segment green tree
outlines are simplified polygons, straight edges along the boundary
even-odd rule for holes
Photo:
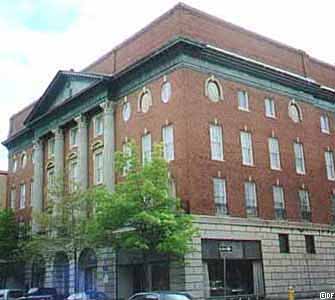
[[[92,212],[90,206],[93,201],[87,202],[85,194],[76,183],[72,182],[68,183],[73,187],[70,193],[64,186],[64,177],[58,177],[48,191],[46,206],[42,212],[33,214],[38,230],[37,232],[33,232],[30,240],[25,243],[25,257],[42,254],[52,257],[59,251],[63,251],[72,254],[75,265],[75,289],[77,292],[78,284],[78,272],[77,255],[80,249],[88,245],[87,232],[87,220]]]
[[[8,277],[14,275],[15,268],[13,266],[19,262],[20,258],[20,248],[19,231],[19,227],[16,221],[14,212],[9,209],[0,210],[0,287],[6,287],[6,281]]]
[[[122,178],[115,188],[115,192],[109,193],[104,189],[94,189],[88,197],[95,201],[95,213],[89,224],[90,239],[100,246],[111,246],[118,250],[132,250],[142,253],[144,268],[146,287],[150,286],[149,271],[149,257],[154,254],[163,254],[173,258],[182,260],[185,254],[191,250],[192,238],[197,231],[193,224],[192,216],[185,213],[181,205],[181,201],[169,193],[169,179],[168,164],[163,158],[161,145],[155,145],[151,160],[143,165],[138,158],[136,146],[132,143],[128,143],[128,151],[116,153],[116,170]]]

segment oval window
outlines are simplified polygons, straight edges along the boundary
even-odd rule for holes
[[[168,101],[169,101],[171,97],[172,91],[171,83],[167,81],[163,83],[161,91],[161,99],[163,103],[168,103]]]
[[[148,112],[151,105],[151,96],[149,92],[144,92],[146,93],[142,94],[140,106],[142,112],[144,113]]]
[[[131,106],[129,102],[127,102],[123,104],[123,107],[122,112],[124,121],[126,122],[130,119],[131,115]]]
[[[208,83],[207,88],[207,93],[210,100],[214,102],[218,102],[220,99],[220,89],[218,85],[215,81],[210,80]]]

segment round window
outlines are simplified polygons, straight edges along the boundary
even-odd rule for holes
[[[169,101],[171,97],[172,91],[171,83],[167,81],[163,83],[161,91],[161,99],[163,103],[168,103],[168,101]]]
[[[207,93],[210,100],[214,102],[218,102],[220,99],[220,89],[217,83],[216,82],[211,80],[211,81],[208,82],[207,89]]]
[[[297,105],[292,103],[291,105],[290,103],[289,110],[289,116],[292,120],[292,121],[296,123],[300,122],[301,119],[299,109],[297,106]]]
[[[126,122],[130,119],[131,113],[131,106],[129,102],[125,102],[123,105],[122,113],[124,121]]]
[[[142,94],[140,106],[141,107],[141,111],[144,113],[148,112],[151,105],[151,96],[149,92],[144,92],[146,93]]]

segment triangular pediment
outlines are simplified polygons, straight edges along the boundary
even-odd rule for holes
[[[41,116],[58,106],[60,106],[64,103],[70,101],[74,98],[78,96],[84,91],[85,91],[105,78],[103,75],[91,74],[78,72],[68,71],[59,71],[50,83],[45,91],[41,97],[37,102],[33,109],[25,121],[26,124],[32,121],[36,118]]]

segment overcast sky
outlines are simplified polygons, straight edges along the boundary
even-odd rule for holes
[[[78,71],[93,61],[175,5],[179,1],[169,0],[152,1],[148,0],[135,1],[125,0],[119,1],[101,0],[0,0],[0,95],[1,99],[0,120],[0,140],[4,141],[8,132],[9,117],[39,97],[58,70],[68,70],[72,68]],[[271,1],[267,0],[184,0],[189,5],[261,34],[303,50],[311,55],[335,65],[334,13],[335,9],[335,0],[314,1],[292,0]],[[7,153],[4,147],[0,145],[0,169],[7,170]]]

